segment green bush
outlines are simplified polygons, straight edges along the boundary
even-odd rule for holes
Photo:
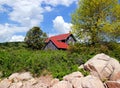
[[[111,56],[112,57],[116,58],[119,62],[120,60],[120,53],[119,55],[120,48],[120,44],[115,43],[111,42],[113,43],[109,43],[99,44],[95,46],[90,45],[86,45],[88,46],[81,44],[75,44],[75,46],[71,46],[68,51],[59,51],[59,50],[54,51],[34,50],[26,48],[26,45],[23,43],[10,43],[0,44],[0,73],[2,73],[2,77],[7,77],[13,73],[16,72],[20,72],[29,71],[35,76],[39,76],[43,74],[45,74],[44,75],[48,73],[53,75],[53,77],[58,77],[56,78],[62,79],[63,76],[68,74],[70,73],[78,70],[78,65],[79,67],[82,63],[83,64],[95,55],[99,53],[104,53]],[[82,69],[83,70],[79,70],[85,75],[89,74],[88,73]]]

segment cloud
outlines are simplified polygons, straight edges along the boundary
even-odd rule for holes
[[[34,26],[39,26],[42,21],[43,23],[44,17],[44,15],[42,15],[46,12],[49,12],[53,10],[54,10],[55,7],[59,5],[68,6],[69,6],[73,3],[77,1],[78,0],[0,0],[0,12],[5,12],[8,16],[9,21],[15,22],[14,23],[14,24],[5,22],[7,23],[0,24],[0,42],[14,41],[18,40],[22,40],[23,38],[22,34],[21,36],[17,36],[16,34],[23,33],[23,32],[27,32],[28,30],[29,29]],[[63,32],[68,32],[70,30],[70,26],[71,24],[64,21],[65,20],[61,17],[59,16],[53,21],[54,25],[54,28],[58,30],[58,32],[65,33]],[[62,27],[61,29],[58,27]],[[43,5],[44,4],[46,5]]]
[[[11,40],[13,36],[14,35],[19,32],[20,33],[27,32],[29,28],[25,27],[20,27],[10,24],[7,23],[2,25],[0,23],[0,42],[7,42]],[[17,41],[17,40],[16,39],[16,41]]]
[[[30,26],[30,27],[34,26],[38,26],[40,22],[44,21],[43,20],[43,17],[42,12],[43,14],[44,10],[41,6],[40,8],[40,3],[35,1],[34,3],[33,0],[18,0],[18,1],[13,3],[12,5],[13,11],[10,13],[9,14],[11,20],[19,23],[23,26]]]
[[[10,38],[9,42],[13,42],[18,41],[16,42],[20,41],[18,42],[24,41],[24,39],[25,37],[21,35],[13,35],[11,39]]]
[[[53,6],[62,5],[67,6],[67,7],[71,5],[73,3],[79,1],[77,0],[44,0],[44,2]]]
[[[47,6],[43,9],[45,9],[45,11],[49,12],[53,10],[53,8],[49,6]]]
[[[61,33],[67,33],[72,30],[71,29],[72,24],[70,23],[65,22],[62,16],[57,16],[53,21],[53,25],[54,29]]]

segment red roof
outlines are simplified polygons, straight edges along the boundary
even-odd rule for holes
[[[45,42],[49,42],[49,40],[53,40],[51,39],[58,40],[63,40],[68,38],[71,34],[72,33],[68,33],[66,34],[62,34],[54,36],[51,37],[46,40]]]
[[[68,44],[65,43],[60,41],[60,40],[64,40],[68,38],[71,34],[72,33],[68,33],[66,34],[62,34],[55,36],[53,36],[49,38],[44,42],[49,43],[47,42],[52,41],[55,45],[57,48],[66,49],[68,48]]]
[[[55,44],[57,48],[66,49],[68,48],[68,44],[62,42],[52,39],[51,41]]]

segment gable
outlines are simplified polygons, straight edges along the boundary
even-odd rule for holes
[[[76,41],[76,40],[73,35],[72,35],[68,37],[66,41],[67,44],[72,44],[70,43],[74,44]]]
[[[51,42],[53,41],[49,41],[46,45],[44,49],[46,50],[50,49],[51,50],[57,50],[58,48]]]
[[[46,43],[46,48],[54,49],[55,51],[55,48],[60,49],[68,49],[69,44],[72,43],[74,44],[76,41],[74,37],[71,33],[66,33],[68,34],[63,34],[55,36],[53,36],[49,38],[45,41]]]

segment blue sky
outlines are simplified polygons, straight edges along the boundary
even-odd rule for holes
[[[38,26],[41,27],[42,30],[48,34],[48,36],[56,35],[57,34],[68,33],[71,29],[72,24],[71,23],[71,13],[76,9],[78,0],[0,0],[0,42],[8,42],[19,41],[23,41],[26,34],[28,30],[34,26]]]

